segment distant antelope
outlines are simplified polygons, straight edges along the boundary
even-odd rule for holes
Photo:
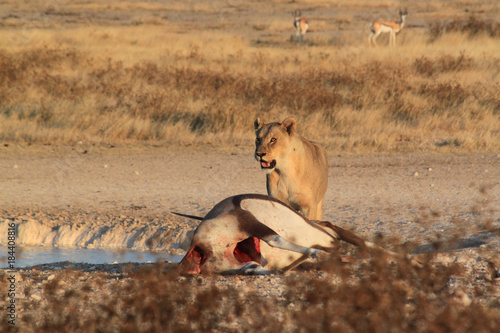
[[[391,45],[396,46],[396,33],[400,32],[403,28],[405,23],[405,19],[408,14],[406,7],[404,10],[399,10],[400,21],[391,21],[377,20],[371,23],[370,28],[372,33],[369,37],[369,44],[371,47],[371,41],[376,46],[378,46],[376,42],[376,38],[382,33],[390,33],[389,47]]]
[[[294,25],[296,29],[296,33],[297,41],[303,42],[304,40],[304,36],[308,28],[308,22],[306,18],[301,17],[301,13],[300,11],[296,11],[291,14],[294,18]]]

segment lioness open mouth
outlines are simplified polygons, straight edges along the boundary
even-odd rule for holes
[[[273,160],[270,162],[265,161],[261,160],[260,162],[262,170],[263,169],[273,169],[276,165],[276,160]]]

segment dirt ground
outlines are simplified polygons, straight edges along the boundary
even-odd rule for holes
[[[265,193],[265,174],[261,172],[250,148],[233,147],[224,149],[187,147],[180,149],[145,146],[88,146],[80,144],[75,146],[3,146],[0,151],[0,177],[2,215],[34,210],[128,214],[135,213],[159,215],[166,220],[174,219],[180,224],[185,221],[167,213],[174,211],[203,216],[218,202],[231,195],[246,193]],[[352,229],[368,237],[378,232],[388,235],[394,234],[408,240],[422,235],[430,236],[462,221],[471,229],[489,217],[498,224],[500,205],[500,155],[465,155],[412,153],[408,154],[361,155],[329,154],[329,186],[324,202],[324,219]]]
[[[146,146],[88,146],[81,144],[74,146],[4,146],[0,148],[0,186],[1,200],[0,219],[22,219],[27,217],[42,220],[53,225],[78,222],[103,224],[137,218],[142,223],[162,223],[172,230],[193,229],[198,222],[171,215],[171,211],[203,216],[219,201],[229,196],[244,193],[265,193],[265,177],[249,148],[236,147],[219,150],[214,148],[186,147],[175,149]],[[377,232],[387,238],[395,237],[399,243],[412,242],[424,244],[441,239],[446,240],[456,234],[468,241],[466,248],[448,252],[443,258],[445,262],[453,262],[465,265],[468,276],[464,281],[475,281],[469,289],[486,284],[488,279],[497,279],[498,272],[488,271],[488,262],[494,261],[500,247],[499,237],[492,234],[478,236],[485,226],[498,228],[500,221],[500,155],[413,154],[357,155],[329,154],[329,184],[324,207],[324,218],[344,228],[351,229],[364,238],[372,240]],[[20,296],[23,300],[46,304],[42,291],[55,276],[62,288],[72,285],[73,274],[58,275],[62,268],[74,268],[79,272],[77,284],[83,284],[94,279],[100,283],[93,297],[98,297],[117,279],[123,278],[124,268],[116,265],[96,265],[58,263],[23,269]],[[285,289],[285,279],[279,276],[268,277],[219,277],[202,277],[192,282],[201,288],[214,284],[221,288],[232,286],[245,286],[245,290],[259,293],[261,297],[276,297],[283,300]],[[480,301],[486,305],[500,297],[496,286],[493,292],[484,293]],[[36,317],[37,309],[32,307],[28,312]],[[102,272],[110,277],[102,281]]]
[[[117,223],[125,225],[130,221],[147,224],[159,224],[174,232],[193,229],[198,222],[169,214],[175,212],[203,216],[218,202],[229,196],[244,193],[265,193],[265,176],[254,159],[251,149],[238,147],[224,149],[187,147],[178,150],[164,147],[138,146],[87,146],[80,144],[75,146],[3,146],[0,155],[1,218],[32,218],[50,226],[68,223],[103,224]],[[456,234],[466,237],[479,233],[487,223],[498,228],[500,205],[500,155],[480,155],[415,154],[357,155],[329,154],[329,186],[324,202],[324,219],[346,228],[355,230],[362,238],[371,239],[377,234],[403,242],[427,243],[441,238],[447,239]]]

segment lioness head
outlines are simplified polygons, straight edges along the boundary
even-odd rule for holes
[[[284,119],[282,123],[276,122],[265,124],[258,118],[254,122],[256,137],[256,144],[255,157],[260,163],[262,169],[269,173],[273,171],[280,162],[289,153],[290,143],[296,128],[296,121],[291,118]]]

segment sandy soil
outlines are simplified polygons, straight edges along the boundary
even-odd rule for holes
[[[231,195],[243,193],[265,193],[265,176],[259,169],[250,149],[237,147],[223,149],[188,147],[176,150],[163,147],[89,146],[81,144],[74,146],[4,146],[0,148],[0,219],[22,219],[26,217],[42,220],[53,225],[74,222],[106,224],[134,220],[140,223],[161,223],[173,230],[193,229],[198,222],[175,216],[168,212],[174,211],[203,216],[219,201]],[[324,218],[342,227],[355,230],[363,238],[372,239],[377,232],[388,238],[396,237],[399,242],[416,242],[420,244],[458,234],[467,239],[472,247],[450,252],[443,256],[445,261],[463,263],[473,280],[480,284],[497,277],[499,272],[488,271],[487,262],[492,261],[500,249],[500,238],[492,234],[477,236],[485,224],[498,228],[500,224],[500,155],[447,155],[414,153],[409,155],[354,155],[330,154],[329,187],[325,201]],[[73,267],[83,273],[79,280],[102,279],[102,273],[109,275],[108,283],[124,276],[126,270],[120,265],[93,265],[61,263],[25,268],[20,289],[29,288],[29,295],[20,293],[22,299],[42,301],[41,290],[63,268]],[[240,277],[206,277],[193,283],[202,287],[211,281],[220,287],[243,284],[265,297],[283,297],[283,281],[278,275],[270,278],[250,277],[245,281]],[[483,295],[483,303],[500,298],[498,287],[495,292]],[[66,278],[57,277],[60,283],[70,282],[72,276]]]
[[[194,228],[198,222],[178,217],[168,213],[173,211],[203,216],[218,202],[229,196],[244,193],[265,193],[265,176],[260,170],[251,150],[235,147],[222,150],[187,147],[181,150],[174,150],[163,147],[129,147],[87,146],[82,144],[75,146],[3,146],[0,152],[1,218],[32,217],[50,225],[66,223],[124,223],[133,220],[140,223],[163,223],[170,229]],[[369,240],[377,233],[397,237],[404,241],[429,241],[440,235],[446,238],[446,231],[461,229],[468,235],[478,232],[488,220],[498,226],[500,206],[500,155],[446,155],[414,153],[410,155],[330,155],[329,186],[324,202],[324,218],[342,227],[352,229]]]
[[[178,219],[167,212],[175,211],[202,216],[221,200],[231,195],[245,193],[265,193],[265,175],[260,171],[251,149],[235,147],[222,150],[187,147],[179,151],[163,147],[97,147],[81,144],[73,147],[65,146],[3,146],[0,151],[0,168],[1,206],[3,216],[34,211],[69,212],[72,218],[81,213],[154,215],[164,220],[184,223],[186,219]],[[446,155],[413,153],[408,155],[330,155],[329,186],[324,203],[324,218],[345,227],[354,227],[359,233],[369,236],[376,232],[387,234],[393,233],[406,239],[417,237],[415,231],[429,236],[449,227],[452,220],[466,222],[469,229],[489,216],[498,224],[500,205],[500,155]],[[424,222],[433,222],[431,228]],[[62,217],[70,218],[66,212]]]

